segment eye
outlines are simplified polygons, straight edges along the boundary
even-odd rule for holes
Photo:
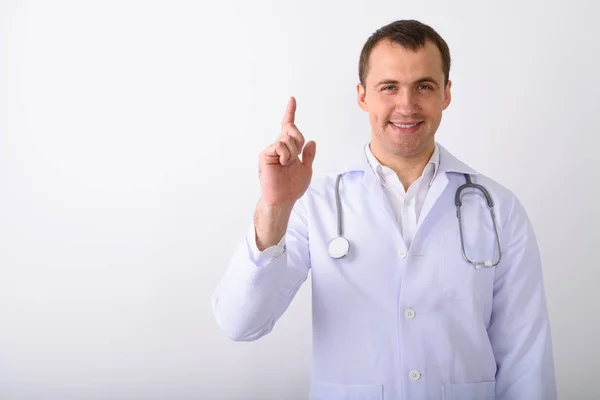
[[[432,90],[432,87],[428,85],[424,84],[420,84],[422,85],[419,85],[419,90]]]
[[[384,86],[382,89],[382,91],[386,91],[393,90],[396,88],[392,85],[387,85],[389,86]]]

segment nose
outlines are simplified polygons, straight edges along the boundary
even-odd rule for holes
[[[419,112],[418,95],[408,88],[403,89],[398,91],[396,97],[396,101],[395,108],[397,112],[403,115],[410,115]]]

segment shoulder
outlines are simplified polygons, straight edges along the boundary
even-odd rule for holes
[[[514,192],[508,187],[491,177],[487,175],[477,172],[476,174],[472,175],[473,183],[480,185],[488,190],[493,199],[495,199],[495,203],[501,204],[503,206],[511,206],[517,198]]]
[[[351,181],[355,181],[359,174],[354,171],[346,171],[344,172],[334,172],[318,173],[314,174],[308,188],[300,200],[303,202],[313,202],[320,199],[328,198],[335,195],[336,186],[338,186],[341,192],[346,184],[347,186]],[[361,172],[359,176],[363,176]]]
[[[314,173],[308,188],[301,198],[296,202],[295,209],[298,213],[308,218],[316,212],[325,212],[328,210],[334,210],[336,206],[336,186],[342,198],[347,195],[350,187],[352,187],[352,192],[356,192],[357,188],[356,183],[362,183],[363,171],[353,170],[347,170],[345,171],[324,172]]]
[[[482,173],[455,156],[442,145],[438,144],[440,151],[440,169],[452,176],[457,180],[458,184],[466,183],[466,177],[463,175],[467,174],[471,177],[472,183],[479,185],[488,192],[493,201],[495,206],[502,209],[511,208],[516,199],[514,192],[502,183],[491,177]]]
[[[497,221],[499,230],[502,231],[513,231],[517,227],[524,228],[529,225],[529,221],[526,210],[515,192],[505,184],[488,175],[482,173],[470,167],[471,170],[470,175],[473,183],[478,185],[488,193],[492,200],[493,204],[493,211]],[[460,175],[457,179],[462,179],[462,183],[465,183],[465,178]]]
[[[361,179],[363,175],[363,171],[347,170],[349,171],[332,172],[315,174],[312,179],[306,194],[313,195],[319,195],[323,193],[327,193],[334,190],[339,181],[340,188],[343,186]]]

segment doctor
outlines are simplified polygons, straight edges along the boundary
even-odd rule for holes
[[[212,306],[217,323],[233,341],[254,341],[269,333],[287,308],[310,271],[312,275],[313,335],[313,359],[310,399],[338,400],[445,399],[553,400],[556,396],[552,346],[539,251],[531,224],[521,203],[510,190],[461,162],[434,139],[443,113],[451,102],[450,57],[446,42],[430,27],[417,21],[401,20],[380,28],[366,41],[360,57],[357,97],[359,107],[368,113],[371,130],[370,139],[352,165],[336,174],[313,178],[312,165],[316,152],[316,142],[306,140],[295,123],[296,100],[291,97],[284,115],[280,137],[259,155],[261,193],[254,219],[213,295]],[[483,191],[470,187],[459,193],[461,219],[457,218],[457,190],[469,180],[485,189],[494,203],[491,211]]]

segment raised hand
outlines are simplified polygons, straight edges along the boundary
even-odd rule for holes
[[[291,207],[306,192],[312,177],[312,166],[316,152],[316,144],[313,140],[305,144],[305,138],[295,124],[296,102],[295,97],[290,97],[281,125],[281,132],[277,140],[266,148],[259,156],[259,162],[261,193],[261,202],[265,205],[272,207]]]

